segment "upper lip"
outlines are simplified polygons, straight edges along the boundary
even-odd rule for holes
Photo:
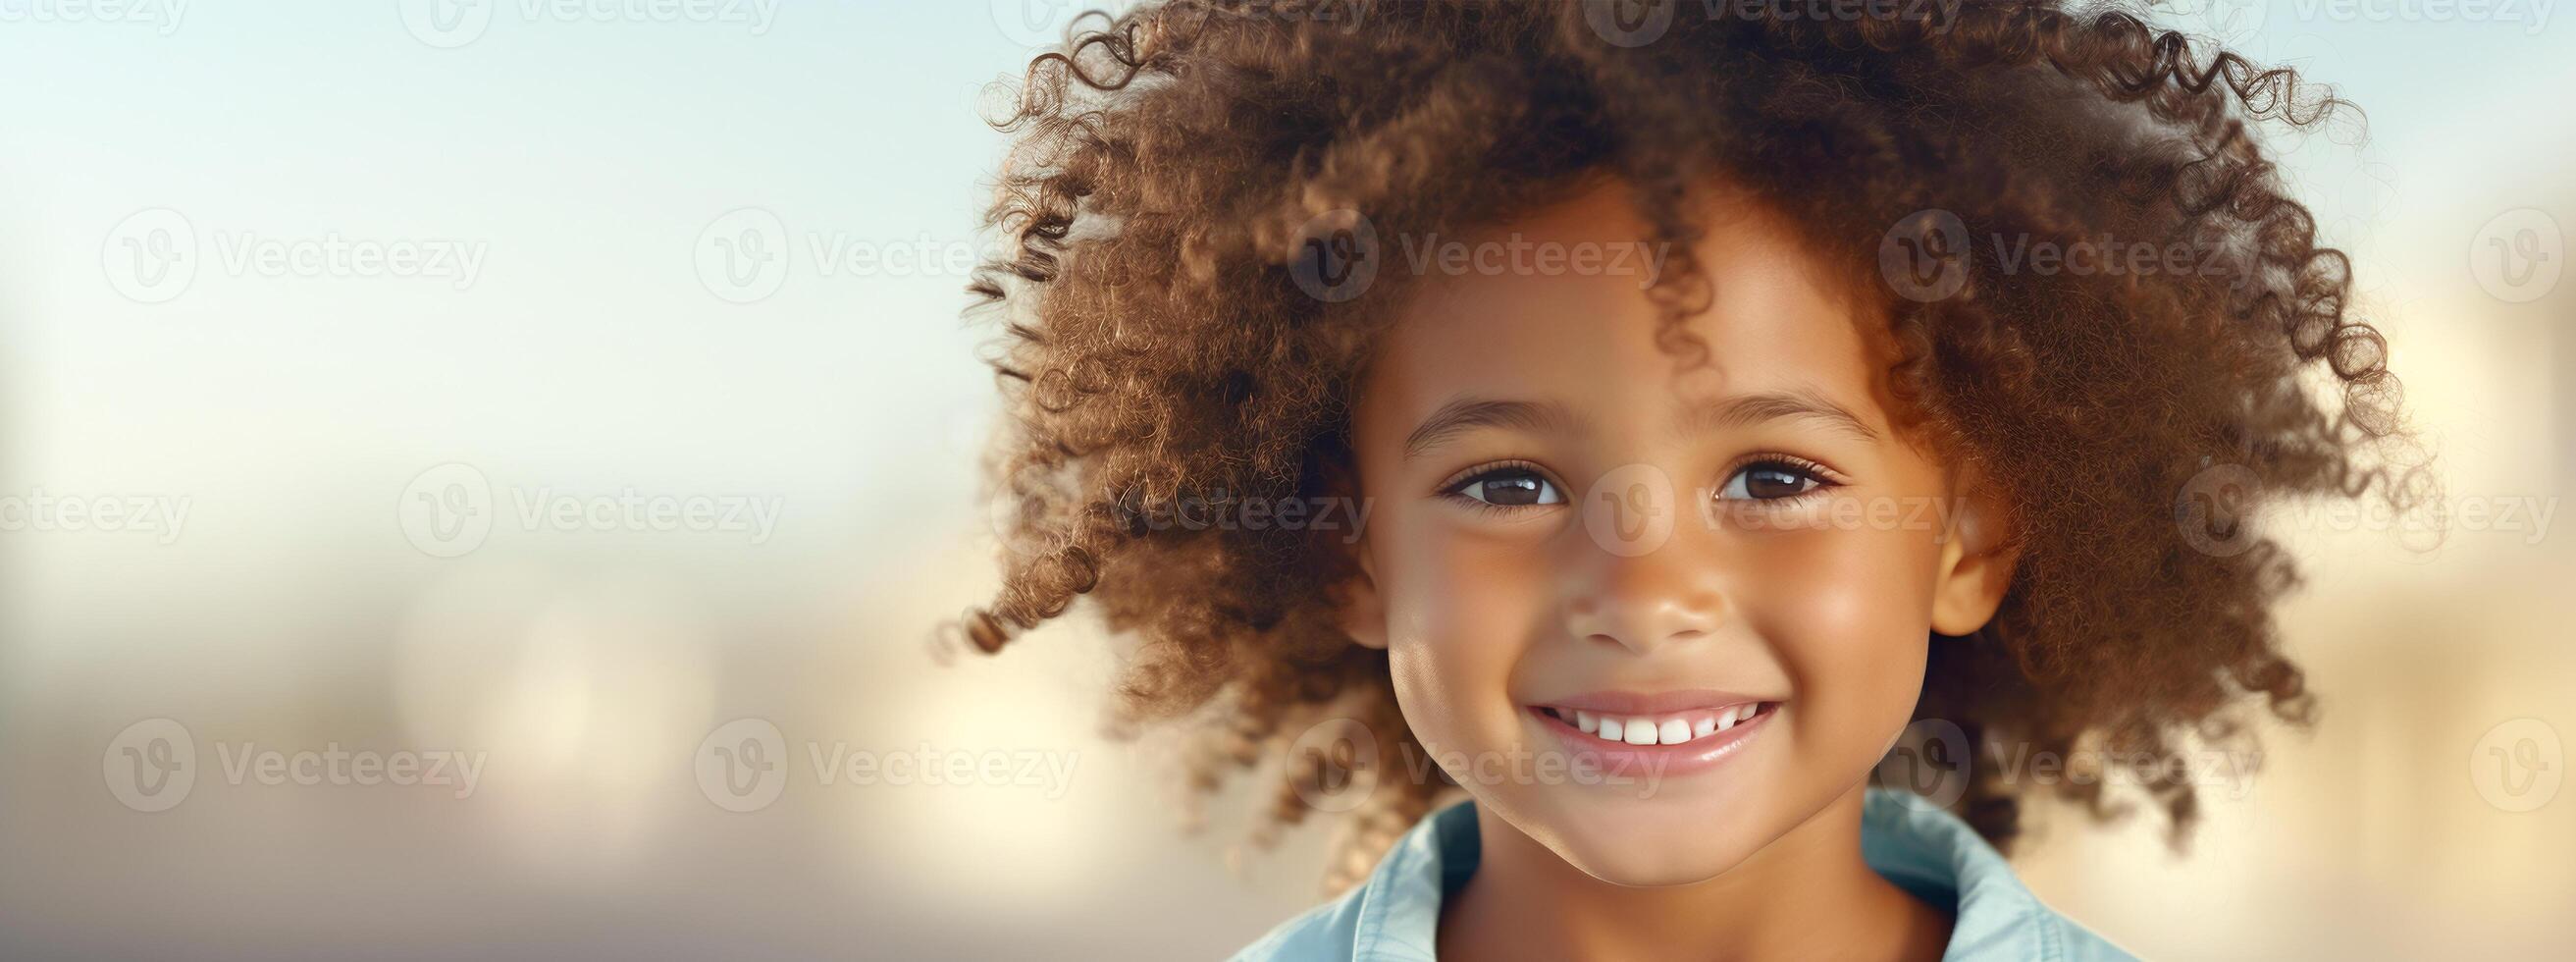
[[[1714,709],[1754,702],[1778,701],[1778,699],[1712,689],[1689,689],[1647,693],[1623,690],[1594,691],[1535,702],[1536,706],[1612,715],[1645,715],[1675,713],[1703,709]]]

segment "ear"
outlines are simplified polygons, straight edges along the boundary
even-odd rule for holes
[[[1342,630],[1361,646],[1384,651],[1388,646],[1387,621],[1383,601],[1375,583],[1373,566],[1364,542],[1355,546],[1356,571],[1333,591],[1337,619]]]
[[[1964,489],[1969,494],[1955,498],[1941,537],[1939,570],[1934,588],[1931,627],[1937,633],[1953,637],[1971,635],[1992,619],[2009,587],[2021,547],[2012,534],[2005,509],[1991,492],[1972,480]]]
[[[1351,541],[1335,540],[1348,563],[1345,577],[1326,592],[1339,628],[1355,642],[1370,649],[1385,650],[1389,645],[1386,612],[1376,581],[1369,540],[1363,527]],[[1356,505],[1365,496],[1345,439],[1337,453],[1319,459],[1325,490]],[[1365,520],[1365,510],[1355,516]]]

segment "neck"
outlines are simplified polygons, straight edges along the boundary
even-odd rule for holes
[[[1594,879],[1480,805],[1477,812],[1482,854],[1475,874],[1444,908],[1437,937],[1442,957],[1486,959],[1529,958],[1623,959],[1856,957],[1875,958],[1938,958],[1949,936],[1950,919],[1877,875],[1861,857],[1860,832],[1863,787],[1855,787],[1802,824],[1719,876],[1687,885],[1635,889]]]

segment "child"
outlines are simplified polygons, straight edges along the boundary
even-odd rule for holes
[[[1012,243],[973,288],[1006,318],[998,371],[1013,416],[996,469],[1009,488],[1004,588],[958,627],[984,652],[1088,599],[1134,649],[1121,700],[1131,719],[1196,719],[1195,788],[1279,765],[1272,827],[1347,809],[1347,851],[1327,888],[1343,893],[1246,948],[1244,958],[2083,958],[2123,953],[2035,900],[2003,862],[2032,787],[2108,812],[2104,773],[2039,782],[2002,760],[2036,754],[2125,764],[2182,837],[2195,815],[2194,769],[2158,764],[2186,746],[2237,739],[2240,702],[2301,723],[2311,703],[2268,610],[2296,579],[2290,559],[2242,520],[2267,498],[2422,494],[2379,450],[2400,428],[2380,335],[2345,313],[2346,263],[2289,197],[2249,123],[2318,124],[2339,101],[2116,11],[2071,12],[2052,0],[1952,3],[1168,2],[1120,14],[1031,64],[991,221]]]

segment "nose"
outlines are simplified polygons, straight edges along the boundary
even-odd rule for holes
[[[1644,655],[1667,644],[1712,634],[1717,630],[1727,606],[1721,588],[1717,563],[1690,548],[1687,539],[1677,538],[1643,554],[1625,555],[1588,545],[1582,547],[1561,603],[1568,632],[1576,639],[1596,643],[1614,643]]]

